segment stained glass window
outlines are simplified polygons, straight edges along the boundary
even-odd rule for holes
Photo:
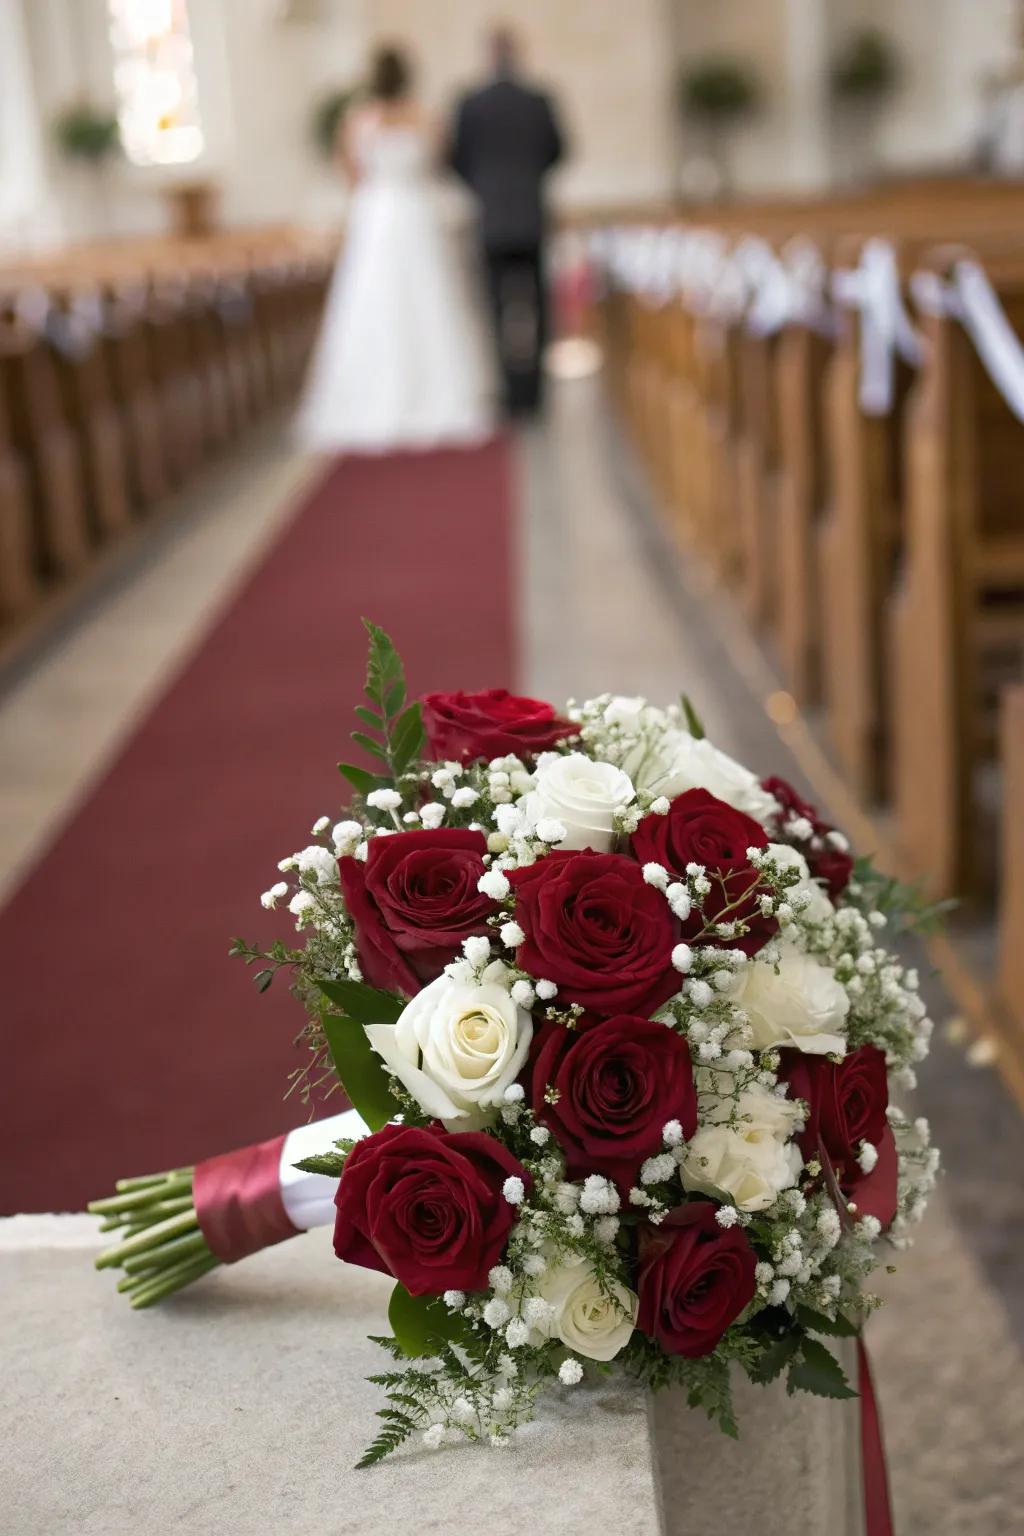
[[[195,160],[204,149],[193,50],[186,0],[108,0],[119,122],[124,149],[130,160],[139,165],[181,164]]]

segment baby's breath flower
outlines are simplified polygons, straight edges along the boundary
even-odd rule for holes
[[[366,797],[366,803],[370,807],[384,811],[394,811],[402,804],[402,797],[395,789],[379,788],[370,791]]]

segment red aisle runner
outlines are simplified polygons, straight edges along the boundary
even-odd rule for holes
[[[114,1178],[188,1163],[293,1127],[306,1117],[298,1100],[281,1101],[302,1011],[278,982],[260,998],[244,965],[226,956],[232,934],[267,940],[290,933],[289,914],[261,912],[258,895],[278,878],[275,861],[305,844],[314,817],[340,809],[345,789],[333,766],[345,754],[365,671],[364,614],[387,627],[404,654],[411,690],[514,684],[508,451],[497,441],[477,451],[344,460],[314,489],[206,639],[0,916],[0,1003],[7,1047],[0,1087],[0,1211],[68,1210],[109,1189]]]

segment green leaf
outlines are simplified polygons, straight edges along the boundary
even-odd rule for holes
[[[839,1312],[834,1320],[810,1308],[801,1305],[796,1307],[796,1316],[799,1323],[809,1332],[841,1337],[855,1337],[859,1331],[857,1326]]]
[[[366,983],[345,979],[331,980],[319,979],[316,986],[326,998],[340,1008],[349,1017],[363,1023],[395,1023],[406,1006],[405,1000],[391,993],[373,988]]]
[[[418,702],[409,706],[399,718],[391,734],[390,743],[392,765],[397,776],[405,771],[422,750],[426,739],[421,717],[421,708]]]
[[[363,622],[370,639],[365,694],[384,711],[386,696],[389,688],[404,677],[401,660],[393,643],[385,631],[364,617]]]
[[[748,1373],[752,1381],[764,1385],[777,1378],[793,1357],[801,1341],[800,1333],[794,1330],[772,1341],[749,1369]]]
[[[362,767],[344,762],[339,762],[337,766],[338,770],[359,794],[365,795],[377,787],[378,781],[376,776]]]
[[[389,1306],[389,1321],[395,1337],[406,1355],[416,1357],[437,1354],[446,1343],[459,1340],[467,1331],[469,1325],[457,1314],[449,1311],[441,1298],[427,1296],[412,1296],[399,1282],[392,1293]]]
[[[704,739],[706,733],[702,723],[689,697],[685,693],[681,695],[681,704],[689,733],[696,739]]]
[[[367,752],[388,766],[390,766],[388,753],[381,745],[365,733],[353,731],[351,735],[352,740],[362,747]]]
[[[368,726],[374,729],[380,729],[384,723],[383,717],[376,712],[364,706],[356,706],[354,711],[358,718]]]
[[[337,1151],[332,1151],[321,1154],[313,1154],[296,1162],[294,1166],[300,1170],[333,1178],[339,1178],[344,1169],[345,1161],[345,1154]]]
[[[351,1103],[372,1131],[376,1131],[393,1119],[401,1107],[392,1094],[382,1060],[371,1047],[362,1024],[355,1020],[324,1011],[321,1015],[321,1023],[337,1074]]]
[[[816,1339],[805,1337],[802,1342],[801,1357],[791,1366],[787,1380],[787,1392],[791,1394],[799,1389],[823,1397],[839,1399],[855,1398],[858,1394],[849,1385],[845,1374],[839,1363],[827,1348]]]
[[[403,678],[390,686],[385,697],[384,703],[386,716],[390,719],[397,715],[401,710],[406,700],[406,686]]]
[[[267,990],[272,984],[274,977],[274,971],[271,969],[263,969],[254,974],[253,981],[257,989],[261,994]]]

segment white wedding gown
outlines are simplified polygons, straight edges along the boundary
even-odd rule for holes
[[[494,389],[490,352],[469,277],[460,266],[453,238],[445,226],[427,133],[418,127],[385,123],[371,117],[358,124],[352,140],[361,175],[352,196],[345,243],[330,288],[320,334],[296,425],[302,443],[317,452],[368,451],[465,444],[481,441],[492,432]]]

